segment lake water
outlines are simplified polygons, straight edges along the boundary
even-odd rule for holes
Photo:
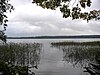
[[[64,52],[63,50],[68,48],[64,46],[54,47],[50,44],[53,42],[60,42],[67,41],[72,42],[72,41],[76,42],[80,42],[95,41],[100,41],[100,39],[8,39],[8,42],[16,42],[16,43],[20,42],[31,43],[35,43],[33,42],[38,43],[42,43],[43,45],[41,53],[40,61],[38,67],[38,69],[33,69],[36,75],[90,75],[89,73],[83,72],[84,70],[83,66],[86,66],[87,64],[84,65],[84,62],[81,62],[82,64],[79,63],[75,65],[76,60],[73,59],[75,58],[64,58]]]

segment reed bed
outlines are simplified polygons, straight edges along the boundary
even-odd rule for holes
[[[37,66],[39,63],[40,59],[40,55],[42,47],[42,44],[38,43],[8,43],[6,44],[1,44],[0,47],[0,73],[3,73],[0,75],[17,75],[15,74],[20,75],[30,75],[31,72],[31,75],[32,75],[36,74],[30,70],[29,72],[29,68],[33,68],[33,67],[37,68]]]
[[[14,65],[23,65],[24,66],[28,64],[35,65],[33,64],[38,64],[40,59],[39,57],[41,50],[42,45],[38,43],[7,43],[9,44],[1,45],[0,46],[0,60],[2,60],[6,62],[10,63]]]
[[[83,67],[84,66],[88,63],[93,63],[91,62],[95,63],[99,63],[97,62],[99,58],[100,60],[100,41],[95,41],[93,42],[55,42],[51,43],[52,47],[54,47],[58,48],[58,49],[63,51],[63,60],[71,63],[75,66],[75,65],[79,65]]]
[[[88,42],[75,42],[71,41],[73,42],[65,41],[63,42],[52,42],[51,45],[57,45],[55,46],[60,45],[79,45],[84,46],[85,44],[85,46],[87,45],[96,46],[94,45],[98,46],[96,45],[100,46],[100,41],[96,41]]]

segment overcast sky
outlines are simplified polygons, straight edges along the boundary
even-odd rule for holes
[[[6,32],[7,36],[35,36],[44,35],[42,36],[47,35],[78,35],[93,34],[93,35],[96,34],[100,34],[100,21],[90,21],[88,24],[87,21],[79,20],[71,20],[70,18],[66,19],[62,18],[62,14],[60,13],[59,9],[55,10],[49,10],[40,8],[42,7],[36,6],[37,5],[30,3],[33,1],[29,0],[11,0],[11,4],[14,6],[15,10],[8,14],[8,21],[9,19],[8,26]],[[99,9],[100,7],[100,0],[92,0],[93,2],[92,6],[91,8],[95,9]],[[90,9],[85,9],[88,10]]]

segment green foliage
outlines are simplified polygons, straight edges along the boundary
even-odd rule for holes
[[[77,0],[74,0],[75,1],[73,5],[75,5],[73,6],[75,7],[71,6],[71,2],[72,0],[33,0],[32,4],[33,3],[36,3],[37,5],[42,7],[43,8],[52,9],[53,10],[57,10],[55,9],[59,7],[61,12],[62,12],[63,16],[63,18],[66,18],[71,17],[73,21],[75,19],[80,19],[87,20],[87,23],[89,20],[96,19],[94,20],[99,20],[100,18],[100,10],[95,10],[95,9],[89,12],[82,12],[81,9],[83,8],[90,7],[92,2],[90,1],[92,0],[78,0],[78,3]]]
[[[6,37],[7,37],[3,31],[0,31],[0,39],[4,42],[6,43]]]
[[[10,12],[15,9],[14,8],[10,3],[9,5],[9,0],[0,0],[0,26],[1,24],[4,28],[4,30],[2,30],[1,29],[0,34],[2,33],[4,33],[4,32],[6,29],[8,20],[7,19],[6,13],[9,11]],[[0,35],[0,39],[5,42],[6,42],[5,39],[6,41],[5,34],[3,34],[1,35]]]

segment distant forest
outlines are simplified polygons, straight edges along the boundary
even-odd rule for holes
[[[73,38],[100,38],[100,35],[78,35],[76,36],[40,36],[28,37],[7,37],[7,39],[63,39],[70,38],[68,39]]]

